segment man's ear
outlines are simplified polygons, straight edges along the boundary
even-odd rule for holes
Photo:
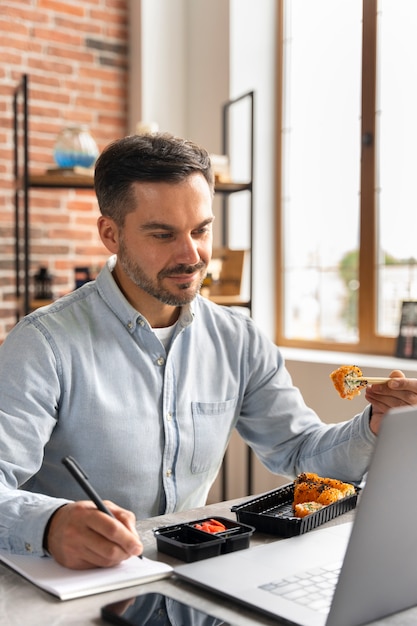
[[[97,221],[97,225],[99,234],[102,241],[106,248],[113,254],[117,254],[119,249],[119,229],[115,223],[111,218],[104,216],[100,216]]]

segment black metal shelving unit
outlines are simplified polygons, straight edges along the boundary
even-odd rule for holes
[[[39,175],[31,175],[29,165],[29,80],[28,75],[24,74],[15,89],[13,95],[14,133],[14,177],[15,185],[14,196],[15,214],[14,218],[15,256],[16,319],[30,312],[34,307],[30,295],[30,188],[59,189],[93,189],[93,178],[85,175],[51,175],[47,173]]]
[[[243,304],[252,312],[253,261],[253,238],[254,222],[253,199],[254,161],[254,126],[255,104],[255,91],[249,91],[241,95],[224,103],[222,109],[222,146],[223,154],[230,158],[232,138],[230,133],[231,121],[231,115],[235,106],[244,101],[247,101],[249,105],[249,152],[248,156],[249,160],[249,180],[232,191],[224,190],[222,218],[222,245],[228,247],[230,238],[229,225],[229,206],[230,194],[240,191],[245,191],[249,192],[249,252],[250,256],[249,299]]]
[[[249,298],[241,305],[249,309],[249,313],[252,313],[253,286],[254,276],[253,266],[254,216],[253,184],[254,180],[254,131],[255,109],[255,91],[248,91],[240,96],[225,102],[222,108],[222,153],[230,158],[232,141],[231,132],[231,116],[236,105],[244,101],[248,101],[249,109],[249,180],[244,186],[234,191],[245,191],[249,193],[249,252],[250,256],[249,271]],[[226,190],[222,203],[222,245],[228,247],[230,238],[229,225],[229,206],[230,194]],[[251,495],[253,491],[253,452],[247,445],[246,452],[246,489],[247,495]],[[222,500],[228,500],[227,478],[230,465],[226,452],[222,467],[222,477],[221,484]]]

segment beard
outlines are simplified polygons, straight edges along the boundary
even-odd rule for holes
[[[172,306],[182,306],[193,301],[196,296],[199,292],[207,271],[206,263],[202,261],[195,265],[179,264],[174,267],[162,270],[157,274],[156,279],[153,279],[147,275],[137,262],[130,257],[122,238],[119,242],[118,260],[124,272],[135,285],[164,304]],[[168,289],[163,286],[163,279],[172,275],[187,274],[194,274],[197,270],[200,274],[199,280],[194,279],[189,282],[185,282],[178,286],[179,292],[173,293]]]

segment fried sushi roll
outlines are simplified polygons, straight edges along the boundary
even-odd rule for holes
[[[362,372],[359,367],[352,365],[344,365],[333,371],[330,375],[330,377],[336,390],[339,394],[341,398],[350,400],[357,395],[360,395],[362,389],[367,385],[366,381],[357,380],[358,377],[362,377]]]
[[[355,493],[355,488],[352,484],[346,483],[336,479],[321,477],[314,473],[308,473],[306,472],[299,475],[294,482],[293,509],[295,516],[299,517],[303,517],[333,503],[338,501]]]
[[[304,483],[310,483],[322,485],[323,484],[328,486],[328,487],[336,489],[342,492],[344,498],[345,497],[355,494],[355,488],[352,484],[343,482],[337,479],[321,477],[314,473],[302,473],[295,479],[295,484]]]
[[[318,511],[324,507],[324,505],[317,502],[304,502],[306,503],[295,504],[294,510],[295,516],[301,518],[305,517],[310,514]]]

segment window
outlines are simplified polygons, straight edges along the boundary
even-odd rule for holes
[[[394,354],[403,300],[417,299],[417,204],[413,188],[417,134],[417,86],[413,80],[413,63],[417,55],[417,2],[411,0],[280,0],[278,62],[279,102],[278,112],[279,144],[278,183],[277,342],[282,345],[386,354]]]

